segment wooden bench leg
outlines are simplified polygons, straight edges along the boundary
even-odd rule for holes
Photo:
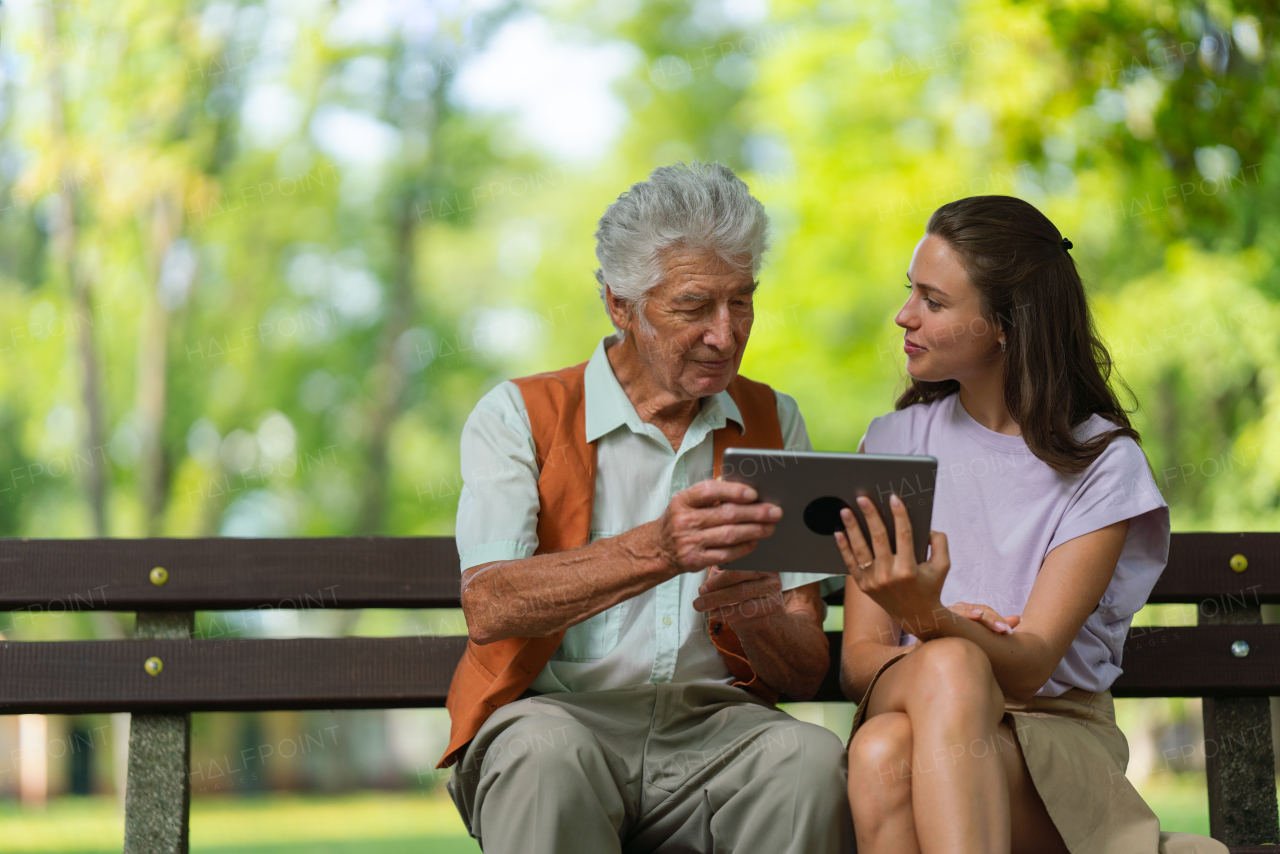
[[[124,854],[188,854],[188,816],[190,797],[190,714],[133,714],[130,725],[128,775],[126,787]],[[140,612],[137,616],[135,638],[190,638],[193,627],[193,612],[151,613]],[[162,672],[154,678],[164,678]]]
[[[1280,824],[1277,813],[1276,779],[1269,698],[1203,698],[1205,749],[1211,836],[1228,845],[1280,844]],[[1210,600],[1200,608],[1200,624],[1261,624],[1260,607],[1222,607],[1221,603]],[[1206,615],[1211,605],[1215,615]]]

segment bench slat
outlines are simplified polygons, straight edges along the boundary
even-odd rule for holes
[[[1119,697],[1225,696],[1244,697],[1280,696],[1280,625],[1202,625],[1193,627],[1141,627],[1133,629],[1126,641],[1122,665],[1125,671],[1112,688],[1113,695]],[[1232,652],[1232,644],[1239,639],[1250,647],[1246,657],[1236,657]]]
[[[459,565],[453,537],[367,538],[249,539],[112,539],[56,540],[0,539],[0,610],[230,610],[266,607],[291,608],[457,608]],[[1280,602],[1280,533],[1174,533],[1169,564],[1148,601],[1155,603],[1194,603],[1217,597],[1254,604]],[[1249,557],[1249,569],[1240,575],[1230,570],[1227,561],[1238,552]],[[163,587],[152,584],[148,575],[154,566],[166,567],[170,575]],[[836,592],[827,602],[841,604],[844,593]]]
[[[1251,533],[1174,533],[1171,537],[1169,561],[1147,602],[1154,604],[1196,603],[1209,598],[1228,597],[1224,603],[1229,609],[1235,601],[1252,605],[1280,603],[1280,533],[1271,532]],[[1230,560],[1236,553],[1247,557],[1248,568],[1239,574],[1231,569]]]
[[[453,537],[382,538],[378,537],[287,539],[130,539],[38,540],[0,539],[0,609],[143,611],[154,610],[232,610],[265,607],[288,608],[405,608],[458,607],[460,565]],[[161,587],[151,583],[150,572],[157,565],[166,569],[169,577]]]
[[[76,713],[121,711],[187,711],[421,707],[442,705],[466,639],[461,637],[402,637],[396,638],[153,640],[0,643],[0,713]],[[1215,696],[1280,696],[1280,625],[1136,628],[1125,646],[1124,672],[1111,691],[1118,697]],[[841,632],[830,632],[833,663],[815,701],[845,701],[838,684]],[[149,656],[158,656],[165,666],[160,676],[147,676],[142,665]],[[1250,654],[1238,659],[1230,651],[1234,640],[1249,642]]]
[[[1238,626],[1138,627],[1131,631],[1124,648],[1123,672],[1110,689],[1114,697],[1264,697],[1280,695],[1280,625],[1242,625]],[[828,632],[832,654],[832,665],[814,701],[843,701],[838,679],[842,632]],[[1248,642],[1250,651],[1245,658],[1236,658],[1231,651],[1232,643],[1237,640]]]
[[[95,712],[134,711],[156,712],[418,707],[441,706],[466,641],[462,637],[203,640],[133,640],[53,642],[0,642],[0,714],[32,713],[75,714]],[[156,677],[146,674],[143,663],[152,656],[160,658],[163,668]]]

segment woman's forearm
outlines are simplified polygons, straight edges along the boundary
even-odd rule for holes
[[[922,641],[943,637],[957,637],[973,642],[986,653],[991,663],[994,675],[1004,694],[1016,700],[1027,700],[1042,687],[1056,669],[1060,656],[1055,657],[1047,642],[1032,632],[1015,630],[1009,634],[998,633],[977,622],[956,614],[945,608],[940,608],[916,621],[904,621],[904,627]]]

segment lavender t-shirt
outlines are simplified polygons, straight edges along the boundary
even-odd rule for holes
[[[1083,473],[1063,476],[1033,455],[1021,437],[995,433],[976,422],[953,395],[931,404],[917,404],[872,420],[864,440],[867,453],[934,456],[939,464],[931,528],[947,534],[952,565],[941,594],[943,605],[966,602],[986,604],[1004,615],[1021,614],[1045,557],[1058,545],[1125,519],[1131,519],[1126,541],[1110,584],[1052,676],[1037,694],[1057,697],[1073,686],[1090,691],[1106,691],[1121,673],[1122,648],[1133,616],[1144,604],[1167,561],[1170,528],[1168,511],[1139,446],[1128,437],[1117,437]],[[1115,427],[1096,414],[1075,429],[1081,441]]]

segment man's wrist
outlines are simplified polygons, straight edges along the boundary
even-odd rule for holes
[[[627,558],[643,577],[652,577],[662,581],[675,577],[684,571],[671,554],[662,547],[661,534],[659,527],[661,520],[656,520],[632,529],[618,538],[626,551]]]
[[[767,618],[743,621],[736,624],[726,619],[716,619],[712,622],[723,622],[730,626],[738,636],[740,640],[745,638],[748,642],[758,637],[765,628],[774,622],[775,614]]]

